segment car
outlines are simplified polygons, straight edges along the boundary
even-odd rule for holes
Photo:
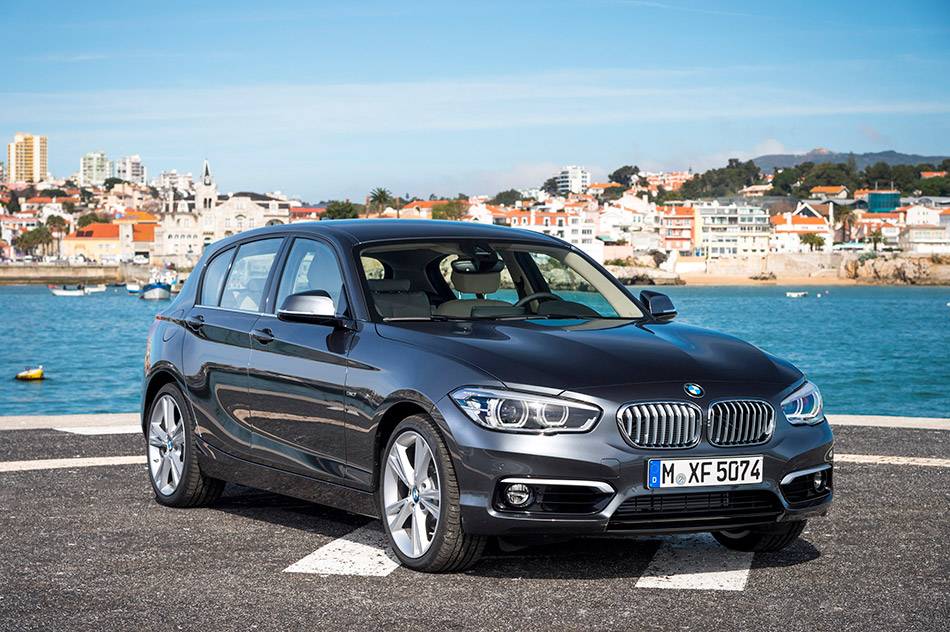
[[[555,237],[511,228],[463,222],[371,219],[312,222],[250,230],[209,245],[176,299],[155,319],[148,337],[141,405],[149,478],[157,502],[174,508],[209,505],[229,481],[379,518],[395,555],[407,568],[431,572],[458,571],[474,564],[492,537],[510,545],[594,535],[711,532],[723,546],[744,551],[775,551],[795,542],[809,518],[826,514],[833,497],[833,435],[824,415],[820,391],[792,364],[733,337],[675,321],[676,309],[668,296],[648,289],[636,296],[582,250]]]

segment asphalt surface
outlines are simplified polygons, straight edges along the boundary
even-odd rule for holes
[[[841,463],[836,466],[836,504],[828,517],[811,521],[802,538],[783,552],[754,555],[744,591],[641,589],[635,585],[668,537],[590,538],[507,553],[492,549],[473,570],[453,575],[425,575],[400,567],[383,577],[283,573],[283,569],[371,520],[301,501],[231,485],[214,508],[179,510],[162,507],[153,500],[144,464],[0,473],[0,630],[286,630],[309,629],[463,630],[554,629],[577,630],[945,630],[950,619],[950,467]],[[0,431],[0,461],[142,454],[143,440],[137,435],[81,436],[50,430]],[[848,427],[836,429],[836,453],[950,458],[950,431]]]

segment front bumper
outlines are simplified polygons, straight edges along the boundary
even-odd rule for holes
[[[548,436],[513,434],[488,430],[473,424],[448,398],[436,405],[449,437],[459,486],[463,529],[472,534],[508,536],[622,533],[690,533],[777,523],[824,515],[832,501],[833,434],[826,421],[814,426],[794,427],[779,419],[773,437],[764,445],[726,448],[714,447],[704,439],[697,446],[685,449],[650,450],[631,447],[622,437],[614,419],[617,410],[601,403],[605,415],[591,432]],[[645,485],[649,458],[714,458],[763,455],[763,482],[751,485],[726,485],[695,488],[650,489]],[[513,510],[500,501],[500,487],[513,481],[534,483],[533,488],[542,493],[552,481],[564,485],[572,483],[611,490],[585,511],[564,512],[558,503],[537,503],[526,511]],[[789,483],[799,472],[806,476],[819,469],[827,473],[827,491],[805,500],[794,494]],[[793,482],[801,489],[806,477]]]

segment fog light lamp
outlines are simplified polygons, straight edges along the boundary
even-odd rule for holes
[[[813,485],[816,492],[820,492],[824,490],[826,482],[825,475],[823,471],[819,471],[814,474],[813,479]]]
[[[533,500],[533,494],[531,489],[526,485],[519,483],[507,485],[504,492],[505,502],[510,506],[516,508],[522,508],[530,505]]]

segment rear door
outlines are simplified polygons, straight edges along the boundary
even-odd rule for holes
[[[282,469],[333,482],[343,480],[346,457],[344,423],[345,385],[348,347],[352,339],[351,331],[321,324],[285,322],[275,316],[276,309],[270,309],[257,320],[251,334],[251,347],[248,377],[249,395],[248,424],[254,429],[253,450],[255,461]],[[341,315],[346,311],[346,296],[338,258],[330,244],[314,238],[296,237],[287,250],[280,274],[275,276],[274,306],[279,307],[288,295],[308,290],[323,290],[329,293]]]
[[[284,237],[276,237],[246,242],[223,251],[212,258],[204,268],[195,305],[185,314],[186,338],[183,345],[182,364],[189,396],[192,402],[201,438],[210,444],[232,455],[249,458],[251,450],[251,431],[245,420],[247,415],[247,368],[250,357],[250,331],[260,315],[270,273]]]

